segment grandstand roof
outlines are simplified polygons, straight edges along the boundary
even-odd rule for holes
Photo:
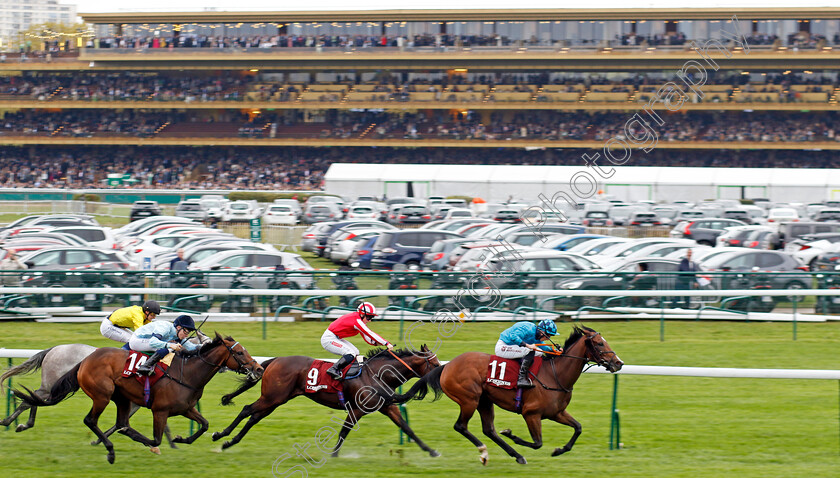
[[[740,7],[725,7],[699,8],[519,8],[515,9],[471,8],[453,9],[441,8],[393,9],[371,10],[362,9],[346,10],[230,11],[183,11],[177,12],[153,11],[100,13],[80,13],[85,22],[98,24],[232,22],[254,23],[278,21],[290,22],[351,21],[456,21],[507,20],[516,21],[539,20],[623,20],[633,19],[654,20],[730,19],[735,14],[741,19],[835,19],[840,17],[840,8],[836,7]]]

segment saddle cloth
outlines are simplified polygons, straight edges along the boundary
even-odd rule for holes
[[[488,368],[486,382],[494,386],[504,389],[515,389],[520,368],[520,360],[503,358],[492,354]],[[531,374],[535,376],[538,372],[541,366],[543,361],[541,356],[536,356],[530,370]]]
[[[342,382],[334,379],[326,372],[334,363],[320,360],[314,360],[312,366],[308,371],[305,386],[305,393],[325,392],[330,393],[338,393],[342,392],[343,388]],[[347,370],[342,371],[346,374]]]
[[[137,374],[137,368],[147,360],[152,353],[139,352],[134,350],[130,351],[122,373],[122,377],[129,377],[133,375],[141,384],[145,384],[146,375]],[[164,371],[169,367],[174,356],[173,352],[169,354],[159,361],[154,368],[154,373],[148,377],[150,388],[164,375]]]

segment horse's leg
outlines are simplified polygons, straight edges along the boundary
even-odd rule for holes
[[[152,440],[148,438],[138,431],[130,426],[129,421],[131,414],[131,402],[124,398],[118,398],[115,395],[112,399],[117,407],[117,416],[115,426],[112,428],[116,428],[118,433],[122,434],[146,446],[152,446]]]
[[[247,417],[251,417],[236,436],[229,441],[223,443],[222,449],[228,448],[238,443],[252,427],[262,419],[270,414],[279,406],[288,400],[283,400],[279,402],[270,401],[264,397],[261,396],[257,401],[243,408],[243,409],[231,425],[222,433],[217,432],[212,435],[214,441],[229,434],[241,420]]]
[[[94,433],[99,438],[106,448],[107,452],[107,459],[110,464],[114,464],[115,456],[112,442],[108,439],[97,425],[98,419],[107,406],[110,401],[107,397],[98,396],[96,399],[93,399],[93,405],[90,411],[85,417],[83,421]]]
[[[167,422],[169,415],[168,410],[152,410],[153,418],[153,438],[150,444],[150,451],[156,454],[160,455],[160,449],[158,448],[161,443],[164,430],[167,426]]]
[[[35,420],[38,407],[32,406],[30,409],[29,416],[26,423],[20,424],[15,428],[15,432],[21,432],[28,429],[33,427]]]
[[[387,416],[405,433],[413,440],[416,442],[421,449],[427,452],[433,457],[440,456],[440,453],[430,448],[421,440],[416,435],[404,420],[398,406],[393,404],[387,407],[383,408],[378,411]]]
[[[171,448],[176,449],[178,448],[172,440],[171,434],[167,424],[164,430],[164,433]],[[133,416],[141,407],[131,401],[130,406],[129,418]],[[105,436],[109,437],[119,428],[115,425],[110,428],[104,432]],[[101,443],[101,440],[98,439],[91,442],[91,445],[97,445]]]
[[[482,424],[483,433],[512,457],[514,457],[519,464],[527,464],[526,459],[501,438],[495,431],[494,422],[494,404],[488,399],[482,398],[478,405],[478,409]]]
[[[542,448],[541,423],[542,418],[541,414],[535,413],[530,413],[524,416],[524,419],[528,427],[533,442],[529,442],[514,435],[510,429],[501,430],[500,434],[511,439],[515,444],[536,449]]]
[[[193,420],[199,423],[199,428],[196,433],[186,438],[182,438],[181,436],[177,436],[171,441],[174,443],[180,443],[191,444],[199,437],[209,429],[209,422],[201,415],[194,406],[182,414],[186,418]]]
[[[347,436],[361,417],[365,415],[359,409],[350,409],[346,418],[342,426],[335,446],[330,456],[337,459],[339,452],[345,441]],[[352,420],[354,416],[357,419]],[[351,416],[352,412],[353,416]]]
[[[19,432],[31,427],[34,421],[34,414],[37,407],[32,407],[25,403],[21,403],[13,412],[12,414],[5,418],[0,421],[0,426],[7,426],[11,424],[18,416],[28,409],[30,409],[30,415],[29,419],[26,424],[19,424],[15,431]]]
[[[489,458],[486,446],[475,436],[468,430],[468,424],[476,409],[477,404],[472,402],[468,403],[464,402],[465,403],[459,403],[460,407],[460,412],[459,417],[453,428],[464,436],[477,447],[480,453],[479,458],[483,465],[486,465]]]
[[[558,456],[571,450],[582,431],[582,427],[569,413],[564,410],[551,419],[557,422],[574,428],[574,434],[567,444],[561,448],[557,448],[552,452],[552,456]]]

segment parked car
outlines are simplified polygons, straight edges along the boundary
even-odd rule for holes
[[[374,220],[379,218],[381,214],[381,210],[372,205],[355,205],[349,207],[346,215],[346,219],[369,219]]]
[[[249,288],[266,288],[270,274],[259,274],[260,271],[267,272],[274,272],[280,264],[288,271],[308,271],[313,269],[300,255],[292,253],[275,251],[230,250],[217,253],[210,256],[189,266],[189,270],[230,272],[230,274],[218,273],[208,274],[208,284],[210,288],[228,288],[236,275],[242,275],[242,279]],[[298,274],[290,273],[289,280],[296,281],[301,288],[307,287],[312,280],[312,276],[308,274]]]
[[[662,224],[659,218],[655,213],[649,212],[638,212],[632,214],[629,219],[628,226],[638,226],[642,227],[649,226],[657,226]]]
[[[394,226],[379,221],[371,220],[356,220],[348,221],[340,221],[332,222],[323,229],[318,229],[316,233],[317,238],[317,242],[313,251],[319,255],[323,256],[326,248],[331,237],[340,229],[346,231],[367,229],[396,230]]]
[[[327,201],[323,201],[308,205],[307,204],[302,217],[302,222],[309,224],[313,224],[319,222],[341,220],[341,214],[336,205]]]
[[[374,235],[362,241],[358,241],[347,262],[350,264],[358,263],[360,269],[370,269],[373,250],[373,246],[378,239],[379,235]]]
[[[300,203],[297,199],[275,199],[272,204],[276,205],[280,205],[290,207],[295,213],[298,222],[300,221],[303,213],[303,209]]]
[[[823,209],[817,213],[814,217],[814,221],[819,222],[836,222],[840,221],[840,209]]]
[[[834,250],[840,242],[840,233],[820,233],[818,234],[808,234],[800,237],[792,241],[786,245],[785,251],[789,253],[803,265],[807,265],[811,271],[816,269],[816,262],[817,257],[830,250]]]
[[[103,249],[115,249],[115,238],[111,228],[96,226],[61,226],[49,230],[49,232],[63,234],[69,234],[78,237],[91,246]]]
[[[200,200],[196,199],[180,201],[176,208],[175,216],[189,218],[200,222],[207,219],[207,212],[202,205]]]
[[[474,217],[473,211],[467,208],[459,208],[455,207],[448,210],[444,218],[445,220],[453,219],[466,218],[470,218]]]
[[[626,273],[638,272],[643,270],[651,274],[646,278],[647,288],[655,290],[671,290],[675,289],[676,274],[654,274],[677,272],[679,267],[679,260],[671,260],[663,258],[653,259],[644,258],[628,262],[615,264],[611,267],[601,270],[605,273],[581,277],[563,278],[556,282],[554,288],[560,291],[565,290],[623,290],[628,288],[636,275]],[[574,297],[566,300],[573,307],[579,307],[583,305],[591,305],[596,306],[601,304],[605,297]]]
[[[297,224],[298,216],[295,210],[291,206],[280,204],[269,204],[266,208],[262,216],[262,222],[266,224],[275,225],[293,225]]]
[[[420,266],[426,270],[443,270],[447,268],[449,263],[449,254],[459,246],[466,243],[474,241],[470,238],[457,238],[453,239],[444,239],[436,241],[427,252],[423,254]]]
[[[431,213],[427,206],[416,204],[407,204],[400,207],[393,222],[395,224],[424,224],[432,219]]]
[[[375,269],[390,269],[394,264],[419,265],[422,259],[423,253],[427,252],[435,242],[439,240],[460,237],[456,234],[446,231],[422,230],[387,231],[381,234],[375,245],[371,265]]]
[[[342,235],[333,245],[329,246],[329,250],[325,252],[325,256],[329,256],[330,260],[339,264],[345,264],[350,263],[349,260],[357,245],[361,242],[366,243],[371,237],[378,237],[382,231],[381,229],[365,229],[349,231]]]
[[[798,222],[800,219],[798,212],[792,208],[772,208],[768,211],[767,218],[767,223],[777,225],[783,222]]]
[[[206,213],[205,220],[217,221],[221,221],[224,213],[224,208],[227,201],[223,196],[211,195],[204,195],[199,199],[199,203]]]
[[[808,266],[803,266],[791,256],[780,251],[769,251],[745,249],[716,256],[699,264],[701,269],[707,271],[742,272],[791,272],[808,270]],[[806,274],[798,275],[794,274],[774,275],[770,274],[763,276],[772,289],[804,289],[809,287],[811,283],[811,276]],[[738,278],[728,275],[712,279],[718,283],[720,289],[735,288],[730,286],[731,282]]]
[[[301,247],[303,251],[310,252],[317,252],[321,237],[335,222],[333,221],[326,221],[313,224],[304,231],[302,235],[302,242]]]
[[[744,226],[734,226],[726,227],[722,233],[716,238],[716,246],[731,247],[744,247],[744,241],[756,230],[771,230],[765,226],[757,225],[746,225]]]
[[[521,222],[520,213],[521,215],[521,210],[513,208],[504,207],[499,209],[492,215],[492,219],[499,222],[504,223],[516,223]]]
[[[161,209],[156,201],[137,201],[133,203],[129,216],[130,222],[140,219],[152,216],[160,216],[162,213]]]
[[[596,227],[606,227],[613,226],[613,222],[608,213],[604,211],[589,211],[584,214],[582,222],[583,226]]]
[[[798,222],[789,222],[778,224],[778,243],[775,249],[783,249],[787,252],[793,252],[787,245],[802,236],[823,233],[840,232],[840,223],[812,222]]]
[[[21,257],[21,261],[26,265],[29,271],[46,270],[50,271],[63,270],[124,270],[135,269],[134,265],[128,261],[120,251],[105,251],[90,247],[77,247],[61,246],[37,251],[25,256]],[[66,276],[69,281],[72,275]],[[33,279],[37,276],[33,275]]]
[[[223,221],[229,222],[242,221],[250,221],[259,217],[260,210],[259,209],[255,202],[243,200],[229,202],[226,206],[223,213]]]
[[[695,240],[698,244],[704,245],[715,246],[717,237],[724,232],[725,228],[735,226],[745,226],[746,224],[741,221],[730,219],[721,219],[709,218],[707,219],[700,219],[693,221],[684,221],[677,224],[670,232],[670,237],[691,239]]]
[[[746,224],[752,224],[752,218],[750,214],[746,210],[742,209],[725,209],[721,215],[721,218],[740,220]]]
[[[560,251],[566,251],[578,245],[591,240],[607,238],[611,236],[591,234],[568,235],[562,234],[550,236],[545,242],[537,242],[535,245],[542,248],[553,249]]]

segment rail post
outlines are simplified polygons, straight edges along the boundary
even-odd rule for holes
[[[6,389],[6,416],[10,416],[14,408],[14,396],[12,390],[12,379],[10,376],[7,380]],[[7,360],[8,368],[11,368],[13,364],[13,360],[10,356]],[[10,425],[8,425],[4,428],[7,430],[9,429]],[[15,425],[17,425],[18,421],[16,417],[15,421]]]
[[[611,414],[610,435],[609,450],[620,449],[621,445],[620,440],[620,424],[619,411],[617,408],[617,401],[619,376],[615,373],[614,378],[614,386],[612,402]]]

